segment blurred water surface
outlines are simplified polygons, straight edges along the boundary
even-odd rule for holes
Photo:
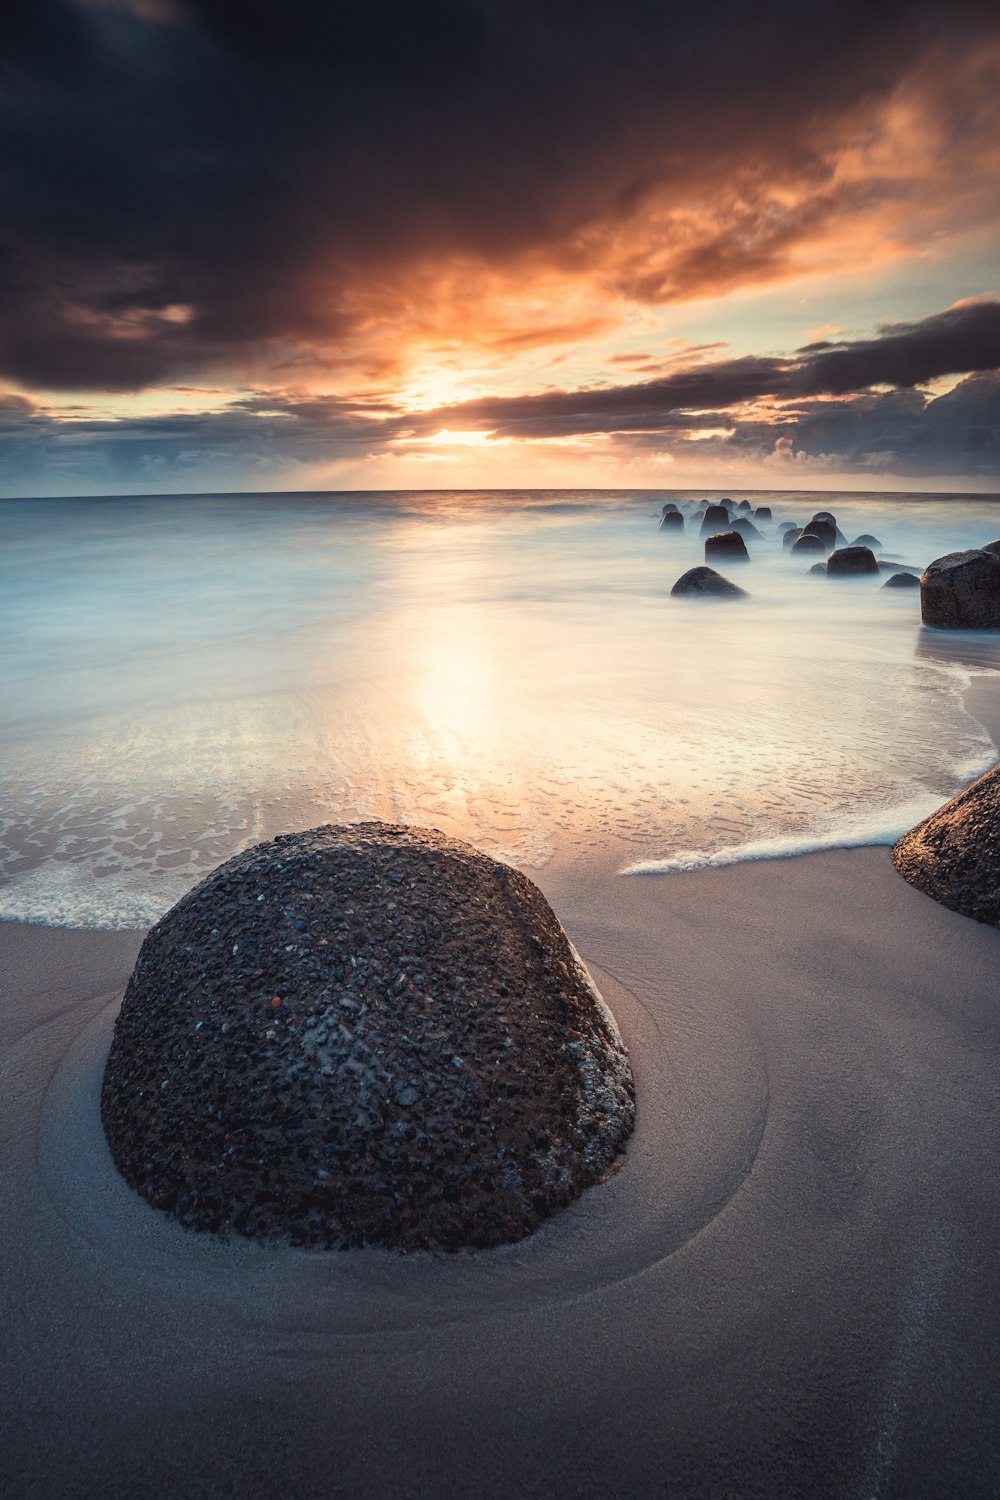
[[[902,562],[921,568],[936,555],[1000,537],[1000,501],[994,498],[768,493],[747,496],[774,513],[748,564],[726,569],[753,597],[733,603],[672,600],[671,583],[704,555],[697,525],[678,535],[657,530],[662,503],[700,498],[687,492],[473,492],[0,500],[0,916],[68,925],[145,925],[219,860],[265,836],[318,823],[377,817],[437,826],[529,868],[556,857],[664,870],[839,843],[882,841],[901,831],[994,761],[993,743],[962,706],[971,673],[1000,669],[1000,637],[929,632],[920,627],[918,590],[882,590],[881,579],[827,580],[782,550],[776,526],[832,509],[848,539],[870,531]]]

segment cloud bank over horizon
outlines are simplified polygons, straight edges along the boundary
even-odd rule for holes
[[[0,295],[0,485],[6,493],[69,493],[119,489],[467,483],[686,483],[689,473],[752,480],[786,473],[989,483],[1000,474],[1000,300],[992,280],[1000,221],[1000,18],[985,4],[794,4],[597,4],[595,0],[372,0],[363,7],[239,0],[37,0],[8,7],[0,24],[0,129],[4,152]]]

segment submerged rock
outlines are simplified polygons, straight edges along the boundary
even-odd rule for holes
[[[732,530],[737,532],[746,540],[763,540],[762,534],[755,524],[748,517],[742,516],[732,522]]]
[[[919,578],[914,574],[906,572],[895,572],[882,583],[882,588],[906,589],[919,588]]]
[[[938,628],[961,629],[1000,629],[1000,555],[981,549],[972,549],[944,555],[930,564],[921,578],[921,611],[924,624]]]
[[[819,575],[826,575],[827,571],[827,562],[824,560],[813,564],[808,570],[810,574]]]
[[[836,528],[837,524],[835,516],[831,512],[823,510],[815,513],[811,519],[810,525],[814,522],[819,522],[831,525]]]
[[[867,533],[856,537],[850,545],[853,546],[866,546],[875,551],[880,551],[882,547],[882,543],[875,537]]]
[[[101,1116],[116,1165],[133,1188],[189,1226],[327,1247],[375,1244],[405,1249],[483,1247],[519,1239],[609,1171],[633,1126],[634,1096],[631,1070],[614,1021],[542,894],[523,874],[439,832],[368,822],[283,836],[232,858],[181,900],[147,935],[126,992],[104,1077]]]
[[[671,596],[710,596],[730,598],[741,597],[749,597],[747,591],[734,584],[711,568],[706,566],[698,566],[689,570],[676,581],[671,590]]]
[[[659,524],[658,529],[684,529],[684,516],[679,510],[675,509],[671,511],[665,511],[662,515]]]
[[[890,851],[897,870],[907,881],[948,908],[1000,928],[1000,764],[903,836]]]
[[[753,517],[755,521],[770,521],[772,518],[772,512],[770,506],[758,506],[753,511]]]
[[[706,561],[714,557],[724,557],[732,560],[749,561],[749,554],[743,537],[739,531],[734,529],[707,536],[704,545]]]
[[[827,561],[827,571],[829,575],[858,575],[879,573],[879,564],[871,550],[864,546],[852,546],[833,550]]]
[[[783,548],[787,550],[792,549],[795,543],[802,534],[802,529],[791,525],[784,533],[783,540]]]
[[[784,521],[779,524],[777,529],[780,536],[790,531],[800,532],[801,528],[796,526],[794,522]]]

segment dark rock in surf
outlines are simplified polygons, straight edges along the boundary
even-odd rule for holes
[[[785,530],[783,538],[783,548],[786,550],[791,550],[798,539],[802,534],[801,528],[793,526]]]
[[[485,1247],[519,1239],[605,1174],[620,1152],[635,1120],[631,1070],[615,1024],[542,894],[522,873],[438,832],[369,822],[282,836],[230,859],[179,902],[147,935],[127,989],[104,1076],[101,1113],[113,1157],[126,1180],[153,1204],[193,1227],[333,1248],[371,1244],[403,1249]]]
[[[791,545],[791,551],[793,555],[802,553],[828,550],[827,545],[821,538],[809,531],[802,531],[794,540]],[[786,537],[792,534],[788,533]]]
[[[837,545],[837,529],[835,525],[820,518],[815,518],[803,528],[804,534],[813,535],[820,539],[826,547],[831,549]]]
[[[947,629],[1000,629],[1000,556],[982,549],[970,549],[945,555],[929,564],[920,581],[922,621],[925,625]]]
[[[753,511],[753,520],[759,522],[768,521],[772,521],[772,512],[770,507],[766,506],[758,506]]]
[[[730,523],[729,513],[725,506],[709,505],[704,513],[701,530],[701,536],[710,535],[714,533],[727,530]]]
[[[682,513],[677,510],[663,512],[659,524],[658,529],[684,530],[684,517]]]
[[[875,537],[867,533],[856,537],[850,545],[853,546],[866,546],[870,548],[874,551],[880,551],[882,547],[882,543]]]
[[[914,574],[906,572],[895,572],[884,581],[882,588],[905,589],[919,588],[919,578]]]
[[[948,908],[981,922],[1000,927],[1000,764],[903,836],[890,851],[897,870],[907,881]]]
[[[671,596],[680,597],[713,597],[726,598],[749,597],[747,591],[734,584],[711,568],[706,566],[699,566],[689,570],[676,581],[671,590]]]
[[[778,525],[777,531],[780,536],[790,531],[798,532],[802,530],[793,523],[788,521],[784,521]]]
[[[732,530],[739,533],[746,540],[763,540],[762,533],[749,518],[742,516],[732,521]]]
[[[746,562],[751,560],[743,537],[738,530],[730,530],[709,536],[705,539],[704,548],[706,562],[716,558],[724,558]]]
[[[826,511],[820,511],[813,514],[810,524],[813,522],[822,522],[837,527],[836,517],[830,512]]]
[[[663,504],[661,514],[677,512],[679,508],[675,502],[668,502]]]
[[[808,573],[815,575],[825,575],[827,572],[827,562],[824,560],[814,564],[809,568]]]
[[[827,559],[827,574],[832,575],[858,575],[879,573],[879,565],[873,553],[868,547],[860,546],[835,549]]]

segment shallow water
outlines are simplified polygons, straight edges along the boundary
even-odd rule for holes
[[[994,744],[961,703],[971,672],[1000,670],[1000,637],[923,631],[917,590],[881,590],[880,579],[828,580],[782,550],[776,525],[832,509],[848,539],[872,531],[890,554],[920,569],[936,556],[1000,536],[998,499],[752,493],[775,514],[747,564],[724,569],[753,595],[736,603],[672,600],[669,587],[704,551],[695,525],[681,537],[657,530],[662,502],[689,494],[539,491],[0,501],[0,695],[0,916],[76,926],[146,925],[219,860],[265,836],[322,822],[378,817],[438,826],[531,869],[558,857],[658,870],[894,837],[994,762]]]

